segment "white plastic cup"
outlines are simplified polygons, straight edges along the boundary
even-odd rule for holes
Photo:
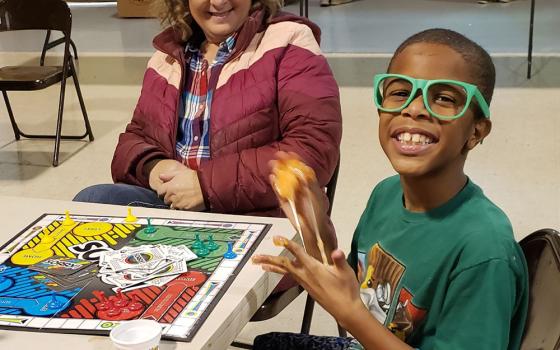
[[[158,350],[162,331],[161,326],[156,321],[150,320],[131,320],[133,321],[124,322],[120,324],[111,331],[110,337],[115,347],[120,350]]]

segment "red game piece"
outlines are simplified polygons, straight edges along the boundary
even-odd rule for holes
[[[144,307],[142,303],[138,300],[136,295],[133,295],[132,297],[132,301],[128,306],[128,308],[132,311],[136,311],[140,310]]]
[[[107,311],[107,315],[111,317],[113,317],[117,316],[121,313],[121,309],[119,308],[112,308]]]
[[[127,305],[128,305],[129,301],[119,288],[117,291],[117,293],[116,298],[113,303],[115,306],[119,307],[123,307]]]
[[[100,302],[96,306],[98,310],[103,311],[110,309],[112,307],[112,303],[109,302],[106,297],[103,291],[99,292]]]

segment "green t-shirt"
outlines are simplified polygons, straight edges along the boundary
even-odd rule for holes
[[[374,189],[354,234],[349,262],[356,269],[361,285],[362,299],[374,316],[410,345],[423,350],[434,349],[475,349],[479,350],[518,349],[522,338],[528,303],[528,279],[526,263],[522,251],[514,239],[510,223],[505,214],[484,195],[481,189],[470,181],[456,196],[440,207],[423,213],[409,212],[403,205],[403,193],[399,177],[395,176],[384,180]]]

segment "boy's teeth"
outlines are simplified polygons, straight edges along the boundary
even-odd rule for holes
[[[406,131],[403,135],[403,140],[407,142],[411,141],[411,134],[407,132]]]
[[[418,133],[411,134],[407,132],[404,132],[397,135],[397,140],[403,143],[418,144],[423,145],[430,144],[432,143],[432,139],[422,134],[416,134]]]

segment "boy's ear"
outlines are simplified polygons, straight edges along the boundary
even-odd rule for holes
[[[467,142],[467,150],[472,150],[477,144],[482,143],[483,139],[489,134],[492,128],[492,124],[490,119],[484,118],[480,118],[482,119],[474,120],[473,131],[469,138]]]

